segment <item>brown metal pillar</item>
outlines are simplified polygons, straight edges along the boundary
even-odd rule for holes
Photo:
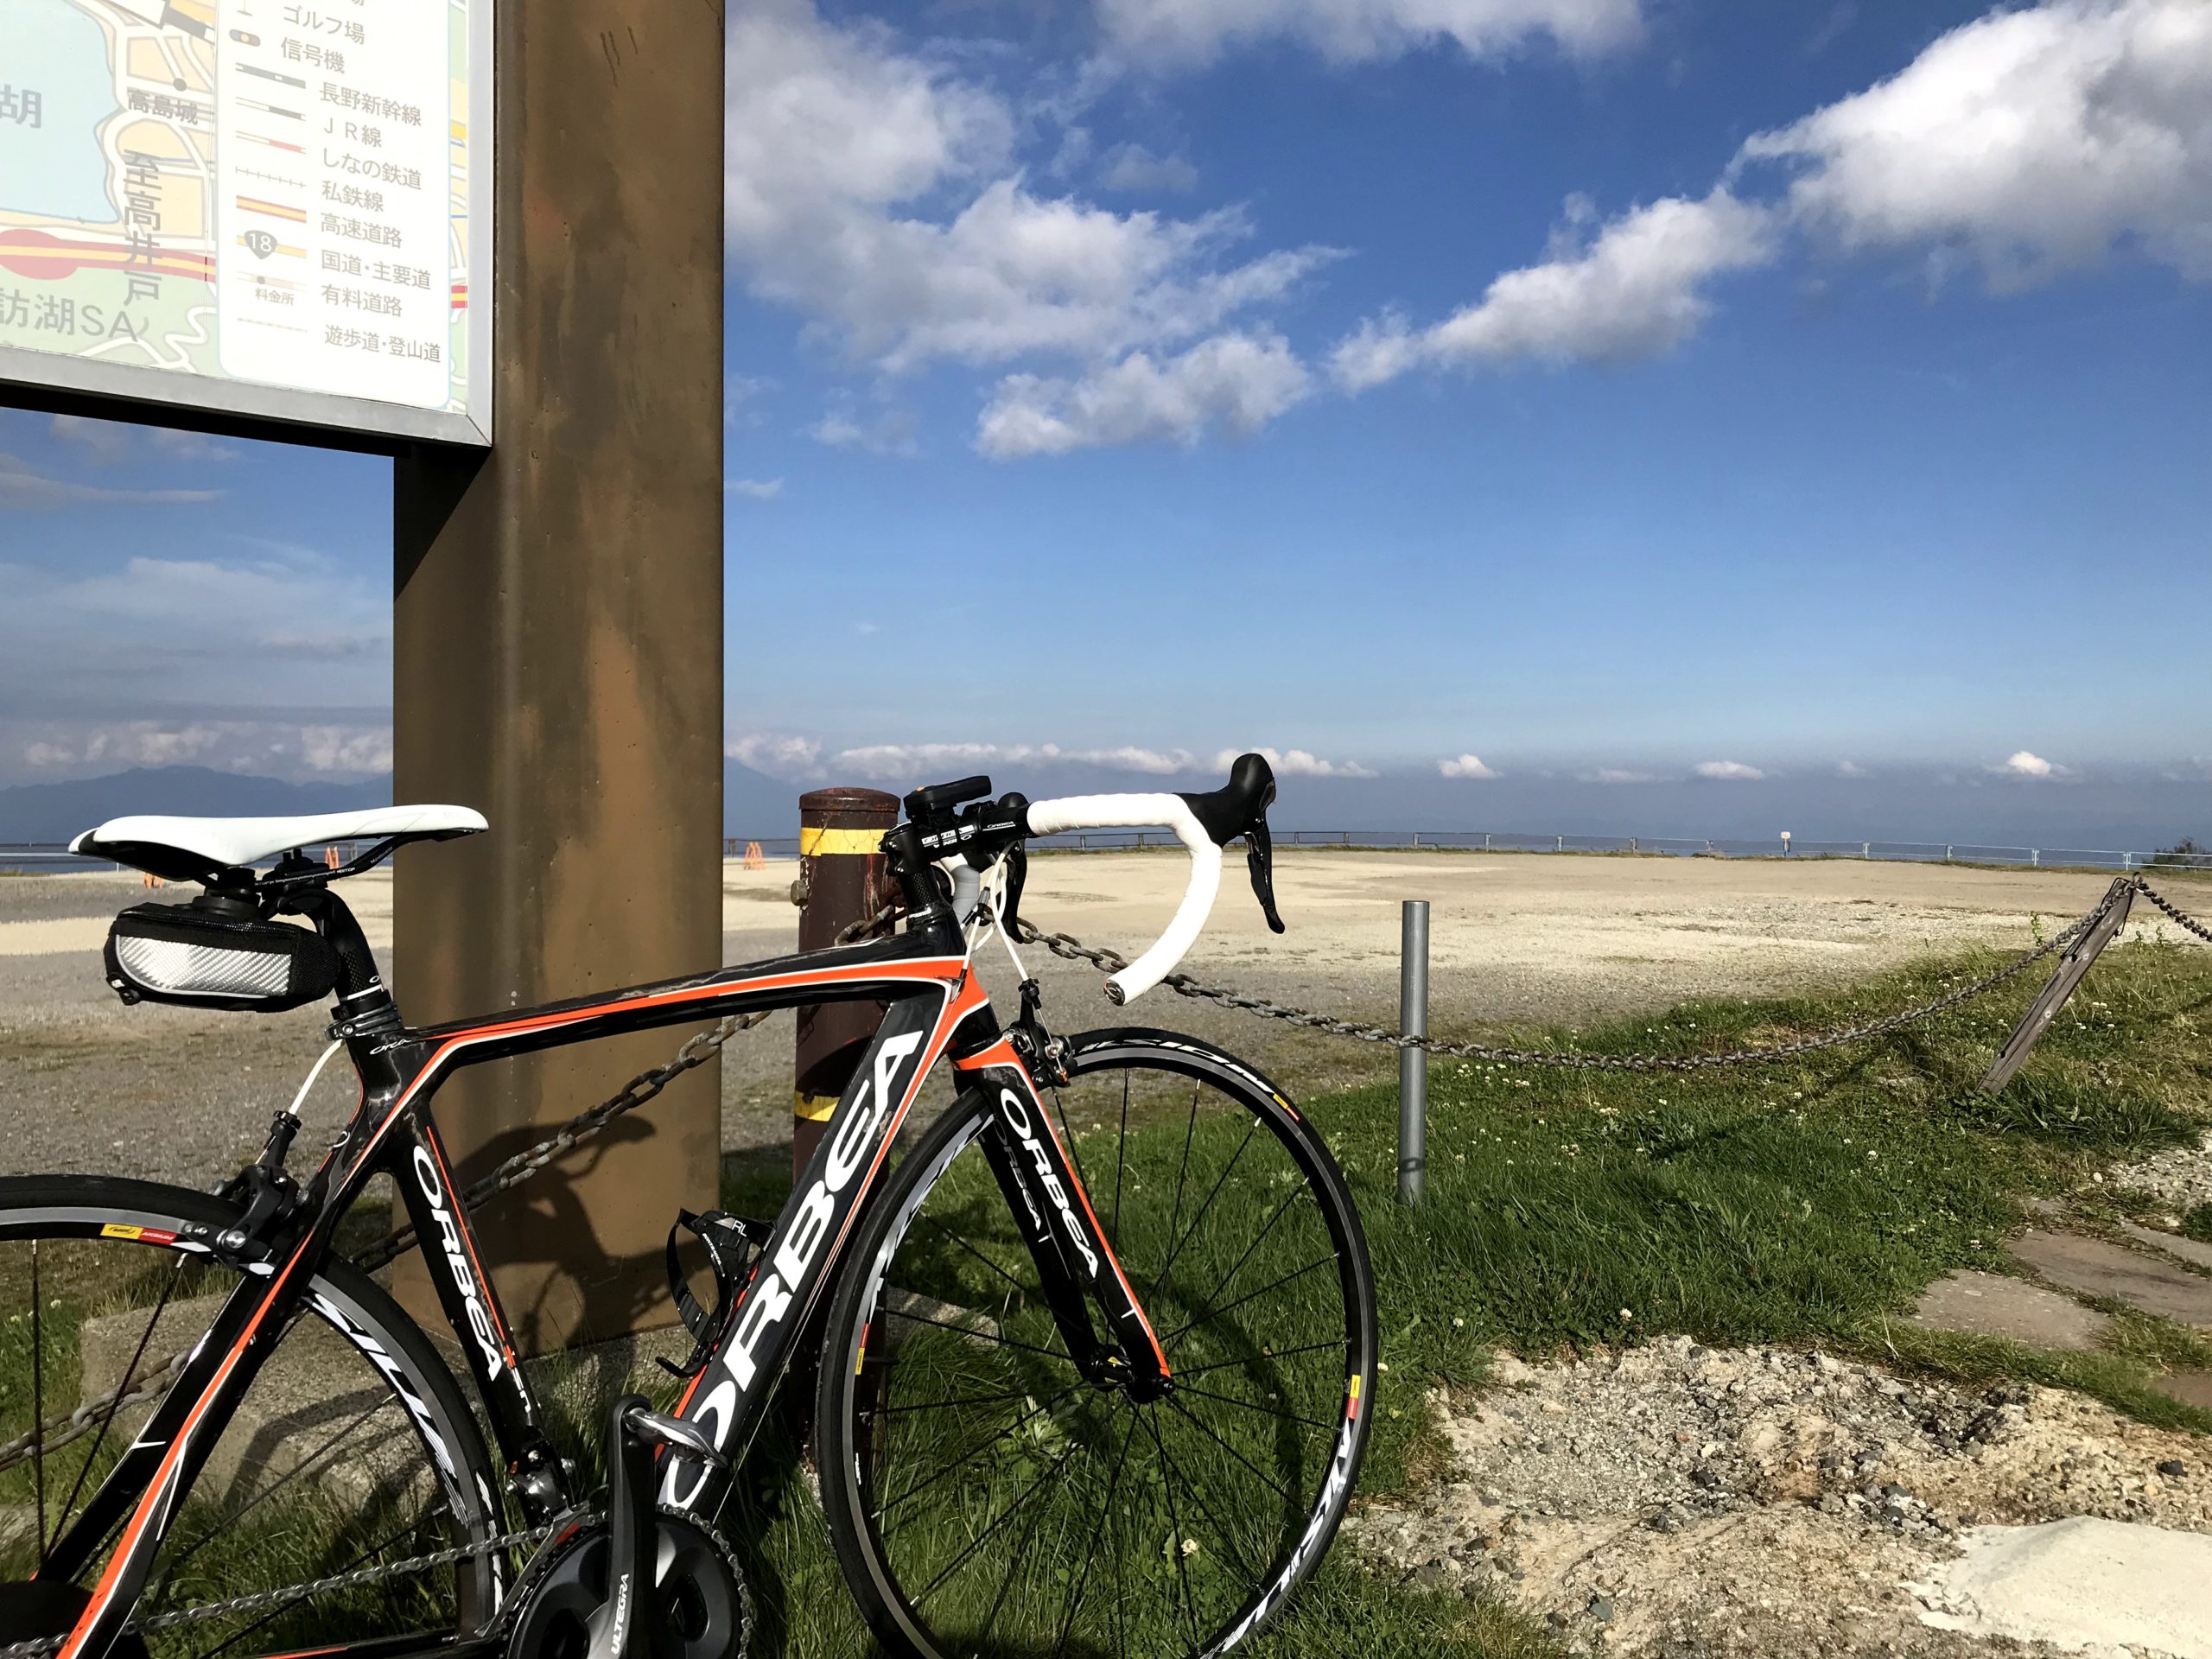
[[[801,890],[806,894],[799,921],[799,950],[826,948],[851,924],[874,914],[894,895],[878,844],[898,821],[898,798],[874,789],[834,787],[806,792],[800,798]],[[802,1008],[797,1017],[793,1147],[793,1175],[803,1171],[884,1012],[881,1003],[841,1002]]]
[[[495,446],[487,455],[421,449],[396,464],[395,798],[477,805],[491,821],[488,836],[403,854],[396,899],[395,990],[409,1020],[423,1024],[699,970],[720,961],[722,666],[722,40],[721,8],[641,0],[497,1]],[[659,1248],[677,1205],[702,1208],[717,1196],[720,1147],[718,1070],[710,1065],[677,1084],[652,1105],[480,1213],[489,1265],[522,1341],[534,1350],[664,1323],[671,1317]],[[672,1050],[681,1033],[654,1033],[467,1071],[438,1096],[435,1109],[466,1182]]]

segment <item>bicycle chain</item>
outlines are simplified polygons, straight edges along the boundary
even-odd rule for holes
[[[549,1526],[512,1532],[480,1542],[450,1548],[395,1562],[359,1568],[315,1581],[254,1592],[222,1602],[160,1615],[125,1624],[123,1635],[142,1635],[217,1618],[277,1608],[340,1590],[359,1587],[396,1576],[430,1571],[486,1554],[543,1542],[554,1530]],[[69,1638],[65,1635],[17,1643],[0,1649],[0,1659],[38,1659],[60,1650]]]

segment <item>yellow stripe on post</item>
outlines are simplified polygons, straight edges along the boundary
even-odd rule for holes
[[[825,949],[837,943],[846,930],[878,914],[893,891],[881,849],[882,837],[898,823],[898,798],[880,790],[835,786],[807,792],[799,798],[801,871],[794,892],[802,903],[798,940],[801,951]],[[802,1173],[815,1154],[838,1098],[842,1096],[884,1014],[882,1003],[836,1001],[799,1007],[795,1023],[793,1150],[794,1177]]]
[[[883,831],[869,829],[850,829],[823,827],[802,827],[800,840],[800,856],[804,857],[847,855],[874,855],[880,851]]]

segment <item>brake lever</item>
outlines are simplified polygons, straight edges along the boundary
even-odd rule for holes
[[[1263,814],[1259,815],[1244,829],[1248,869],[1254,892],[1271,931],[1280,935],[1287,929],[1277,911],[1272,883],[1272,839]]]
[[[1027,873],[1027,849],[1017,843],[1007,850],[1004,858],[1004,898],[1000,917],[1001,925],[1009,938],[1019,939],[1019,909]]]

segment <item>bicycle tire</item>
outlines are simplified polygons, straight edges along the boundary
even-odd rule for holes
[[[1182,1379],[1157,1406],[1072,1383],[1054,1403],[1045,1390],[1073,1367],[1045,1323],[1002,1285],[996,1314],[973,1298],[976,1257],[998,1278],[1020,1279],[1027,1255],[998,1242],[1018,1237],[975,1144],[992,1113],[969,1095],[930,1128],[898,1166],[861,1223],[829,1313],[817,1402],[823,1504],[841,1569],[880,1643],[904,1659],[1096,1654],[1154,1659],[1228,1653],[1263,1625],[1313,1571],[1334,1535],[1363,1456],[1376,1357],[1373,1280],[1357,1211],[1322,1138],[1267,1078],[1221,1050],[1173,1033],[1122,1027],[1071,1038],[1065,1052],[1069,1085],[1043,1091],[1073,1158],[1096,1152],[1100,1128],[1077,1092],[1120,1078],[1121,1123],[1111,1183],[1103,1164],[1084,1177],[1102,1226],[1141,1294]],[[1256,1253],[1297,1233],[1325,1237],[1338,1271],[1309,1275],[1339,1292],[1344,1327],[1300,1357],[1275,1302],[1243,1304],[1272,1341],[1229,1317]],[[1199,1459],[1230,1469],[1192,1428],[1209,1401],[1266,1414],[1265,1402],[1313,1401],[1272,1426],[1265,1447],[1228,1429],[1212,1439],[1261,1479],[1294,1479],[1281,1506],[1246,1479],[1257,1507],[1220,1519],[1211,1504],[1178,1510],[1175,1484]],[[1013,1421],[1011,1451],[988,1441],[935,1475],[931,1526],[916,1543],[900,1543],[895,1510],[923,1496],[911,1471],[902,1484],[892,1448],[921,1432],[906,1427],[991,1401],[1000,1371],[1012,1396],[986,1410]],[[1205,1092],[1220,1103],[1204,1142],[1224,1147],[1242,1121],[1243,1141],[1176,1243],[1187,1198],[1179,1184],[1165,1261],[1143,1217],[1165,1209],[1130,1172],[1160,1167],[1179,1132],[1186,1183]],[[1205,1220],[1256,1140],[1280,1153],[1262,1201],[1275,1205],[1265,1225],[1205,1233]],[[1203,1305],[1236,1329],[1194,1351],[1187,1333],[1206,1326],[1173,1268],[1233,1257],[1236,1265]],[[1129,1116],[1138,1076],[1192,1085],[1187,1130],[1147,1099],[1134,1161]],[[1004,1573],[985,1617],[983,1588],[949,1608],[978,1550],[995,1545],[988,1570]],[[926,1244],[957,1206],[963,1218],[955,1257]],[[1008,1503],[991,1495],[1049,1459],[1052,1468]],[[972,1300],[945,1313],[946,1286],[965,1283]],[[1291,1234],[1279,1224],[1303,1197],[1312,1205]],[[903,1364],[919,1368],[902,1395],[893,1376]],[[1313,1317],[1325,1333],[1339,1315],[1325,1305]],[[975,1230],[979,1217],[997,1214],[1004,1233]],[[1136,1472],[1151,1455],[1160,1478]]]
[[[372,1405],[346,1419],[352,1437],[368,1425],[375,1446],[392,1419],[410,1427],[433,1485],[424,1503],[444,1503],[442,1545],[483,1541],[502,1530],[501,1484],[464,1391],[423,1332],[382,1288],[351,1264],[335,1257],[318,1269],[310,1281],[308,1308],[365,1364],[368,1377],[346,1398],[347,1414],[365,1394]],[[163,1251],[172,1287],[189,1274],[205,1275],[219,1292],[238,1276],[194,1242],[235,1223],[238,1208],[208,1194],[135,1179],[65,1174],[0,1178],[0,1257],[36,1240],[52,1256],[71,1244]],[[452,1569],[452,1635],[465,1635],[485,1627],[499,1611],[507,1563],[490,1551]],[[287,1465],[285,1450],[256,1440],[252,1454],[290,1472],[270,1479],[276,1487],[296,1480],[298,1474],[339,1466],[337,1452],[366,1459],[370,1452],[325,1436],[317,1452]],[[188,1319],[180,1344],[162,1325],[158,1343],[151,1340],[170,1301],[166,1293],[148,1319],[128,1376],[156,1374],[165,1361],[199,1334]],[[108,1412],[109,1421],[80,1459],[91,1466],[120,1412]],[[40,1530],[59,1535],[74,1492],[58,1517],[41,1515]],[[10,1631],[0,1617],[0,1646],[51,1630]],[[67,1406],[48,1397],[45,1421],[67,1414]],[[0,1442],[15,1439],[22,1427],[10,1416]],[[282,1610],[296,1637],[301,1610]],[[381,1473],[373,1483],[379,1491],[392,1489],[391,1477]],[[373,1397],[378,1382],[391,1395],[386,1402]],[[220,1556],[233,1554],[233,1539],[226,1537]],[[125,1311],[135,1315],[141,1306],[124,1297]],[[220,1590],[207,1599],[211,1605],[224,1599]],[[34,1598],[22,1597],[18,1605],[35,1606]],[[68,1448],[57,1446],[54,1457],[66,1458]],[[420,1479],[403,1473],[400,1485]],[[17,1341],[24,1326],[12,1323]]]

